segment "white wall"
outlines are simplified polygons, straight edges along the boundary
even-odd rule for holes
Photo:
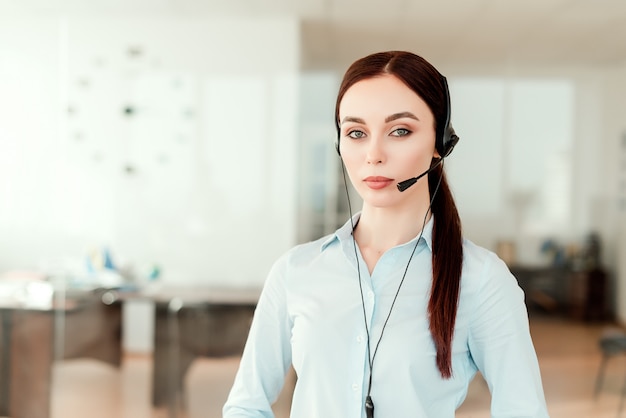
[[[59,135],[61,114],[60,107],[61,51],[59,39],[59,26],[57,20],[46,18],[14,18],[0,20],[0,237],[0,270],[34,265],[31,254],[44,252],[55,247],[54,243],[71,246],[71,241],[60,226],[63,222],[63,184],[58,181],[59,172],[63,169],[63,141]]]
[[[480,76],[486,80],[561,80],[572,85],[574,95],[570,104],[548,106],[539,119],[527,120],[528,126],[538,126],[543,130],[534,137],[531,132],[526,136],[534,141],[528,148],[528,153],[523,155],[511,145],[519,145],[522,138],[511,136],[509,119],[500,120],[505,104],[497,89],[487,83],[476,96],[464,96],[460,90],[455,98],[455,81],[468,76],[459,68],[450,78],[453,97],[453,122],[462,139],[448,162],[452,185],[457,196],[468,236],[489,248],[494,248],[497,241],[503,238],[517,240],[521,247],[521,262],[530,263],[542,262],[538,250],[542,240],[550,233],[562,242],[582,243],[586,234],[593,230],[599,230],[606,239],[607,253],[614,250],[614,239],[607,237],[615,216],[609,213],[615,205],[615,187],[608,184],[614,182],[615,175],[613,167],[617,163],[615,153],[609,153],[601,144],[615,141],[615,136],[608,131],[612,118],[619,120],[619,116],[606,109],[619,109],[620,92],[613,92],[614,100],[607,95],[607,88],[613,90],[617,84],[610,81],[611,70],[603,68],[538,68],[534,69],[509,69],[504,72],[485,72]],[[541,185],[552,180],[551,167],[566,162],[570,163],[569,196],[562,197],[569,210],[567,223],[560,221],[557,209],[552,207],[554,222],[535,223],[534,228],[520,228],[515,226],[514,211],[507,205],[506,196],[517,182],[510,176],[525,177]],[[559,112],[551,112],[550,107],[571,106],[572,122],[569,133],[571,144],[568,154],[559,153],[551,135],[545,135],[550,129],[551,117]],[[512,158],[524,163],[523,170],[511,171]],[[463,108],[478,108],[473,113],[470,121],[464,113]],[[615,267],[614,260],[607,260],[611,268]],[[537,102],[537,108],[546,107],[544,103]],[[477,77],[471,71],[468,77]],[[541,214],[534,212],[532,218]],[[488,139],[498,138],[497,142]]]
[[[544,263],[540,249],[541,242],[549,238],[564,241],[576,236],[577,227],[572,231],[572,151],[574,147],[574,96],[576,89],[574,80],[565,76],[509,75],[495,75],[490,77],[460,76],[450,79],[453,108],[453,124],[461,139],[447,163],[447,169],[468,238],[489,248],[495,248],[498,241],[512,241],[516,246],[517,262],[525,264]]]
[[[71,17],[11,18],[0,21],[0,225],[0,270],[38,267],[46,263],[69,259],[78,266],[90,249],[108,245],[117,261],[132,264],[137,271],[154,263],[163,269],[163,281],[243,286],[261,284],[274,259],[295,242],[297,105],[298,101],[299,26],[294,18],[131,18],[77,16]],[[128,117],[122,109],[132,105],[134,114]]]

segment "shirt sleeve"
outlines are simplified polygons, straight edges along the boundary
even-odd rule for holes
[[[223,418],[266,417],[274,417],[271,407],[279,395],[284,384],[285,376],[291,363],[291,347],[290,343],[291,325],[287,311],[286,294],[286,263],[284,257],[275,263],[269,274],[258,302],[247,340],[236,377],[228,398],[223,408]]]
[[[470,322],[469,348],[474,361],[488,384],[491,394],[491,414],[493,418],[544,418],[548,417],[537,357],[531,338],[527,313],[523,292],[503,261],[492,254],[486,261],[475,299],[474,315]]]

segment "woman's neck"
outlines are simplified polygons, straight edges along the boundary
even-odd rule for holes
[[[417,210],[414,206],[409,209],[379,208],[378,209],[364,204],[358,224],[355,230],[355,238],[362,250],[374,251],[380,254],[395,246],[403,244],[416,237],[422,229],[426,212],[429,208],[427,204]]]

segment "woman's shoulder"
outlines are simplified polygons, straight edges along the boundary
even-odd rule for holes
[[[333,233],[308,242],[298,244],[292,247],[282,254],[277,261],[279,263],[284,263],[292,265],[306,264],[318,258],[325,248],[327,248],[336,238],[336,234]]]
[[[478,244],[471,240],[467,238],[463,238],[463,254],[464,260],[468,260],[474,262],[483,262],[489,259],[498,258],[496,254],[492,251],[483,246]]]
[[[463,244],[463,277],[472,278],[477,280],[481,279],[486,280],[505,276],[506,277],[512,276],[507,265],[504,262],[496,253],[464,237]]]
[[[507,265],[495,252],[476,244],[466,239],[463,246],[464,252],[461,285],[463,302],[466,310],[463,312],[471,312],[474,318],[480,318],[479,323],[485,323],[493,320],[498,321],[509,316],[513,312],[521,313],[525,310],[524,293],[518,282]]]

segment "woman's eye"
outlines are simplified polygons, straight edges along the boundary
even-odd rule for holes
[[[348,132],[347,136],[354,139],[360,139],[364,137],[365,137],[365,133],[363,131],[357,130],[353,130],[349,132]]]
[[[411,131],[407,129],[403,128],[401,128],[394,130],[392,133],[393,136],[397,136],[399,137],[406,136],[412,133],[411,132]]]

